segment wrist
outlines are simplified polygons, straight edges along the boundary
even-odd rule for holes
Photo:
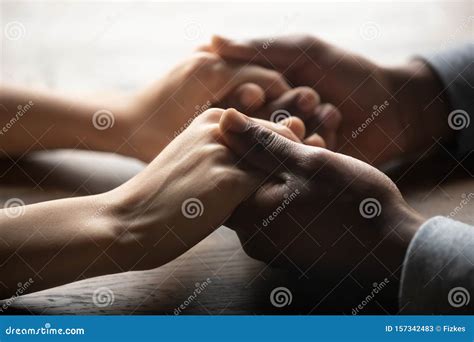
[[[157,245],[169,231],[166,224],[170,212],[159,209],[168,207],[157,194],[163,191],[162,187],[164,183],[161,175],[155,172],[151,173],[146,169],[124,184],[104,194],[110,209],[108,213],[114,237],[114,242],[111,246],[112,253],[116,257],[124,271],[152,269],[164,263],[163,259],[166,255],[164,247],[159,250],[161,254],[157,256]],[[166,246],[163,242],[160,247]],[[154,185],[150,189],[150,184]]]
[[[395,97],[398,108],[397,114],[401,123],[402,127],[406,129],[404,133],[403,148],[406,154],[416,154],[425,150],[433,144],[433,139],[443,138],[450,141],[453,131],[449,129],[447,117],[449,113],[448,101],[443,91],[443,85],[431,68],[423,59],[415,59],[404,65],[399,67],[387,68],[383,68],[384,72],[387,76],[391,94]]]
[[[120,187],[116,189],[100,195],[103,199],[103,202],[107,203],[104,207],[103,217],[108,226],[107,235],[110,237],[106,252],[110,257],[118,266],[122,272],[130,271],[135,269],[135,265],[140,259],[139,242],[133,232],[132,224],[136,214],[131,205],[130,198]]]
[[[407,250],[413,238],[421,226],[427,219],[410,207],[402,198],[398,198],[393,203],[389,204],[383,208],[384,216],[382,227],[382,242],[380,246],[378,255],[384,264],[386,264],[398,279],[399,278]]]
[[[147,93],[140,93],[129,97],[123,104],[116,108],[117,113],[116,120],[120,125],[114,133],[112,139],[114,146],[117,146],[114,152],[150,162],[174,139],[173,130],[175,130],[172,118],[164,114],[172,112],[167,105],[159,106],[160,100],[156,97],[154,102],[151,99],[151,95]],[[156,124],[159,116],[159,125]],[[157,104],[151,104],[156,102]]]

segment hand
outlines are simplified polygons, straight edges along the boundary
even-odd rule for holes
[[[177,257],[192,247],[221,225],[239,203],[251,194],[262,179],[260,173],[248,170],[245,163],[239,162],[239,158],[221,143],[221,132],[217,123],[225,111],[220,109],[209,109],[195,119],[187,129],[167,146],[145,170],[120,187],[106,194],[107,199],[106,203],[111,203],[116,225],[115,233],[117,238],[113,248],[115,257],[122,261],[125,269],[147,269],[159,266]],[[300,119],[292,118],[284,125],[278,124],[257,119],[252,119],[266,127],[295,141],[299,141],[304,134],[304,126]]]
[[[230,60],[257,63],[283,73],[294,86],[310,86],[319,93],[323,101],[332,103],[339,109],[342,115],[330,107],[319,107],[313,123],[307,123],[308,130],[318,132],[323,138],[331,149],[353,156],[371,164],[377,165],[423,151],[433,144],[433,138],[443,137],[450,140],[452,132],[449,128],[447,119],[448,111],[442,85],[425,61],[417,60],[400,67],[392,68],[383,67],[365,58],[338,48],[312,36],[290,36],[274,39],[257,39],[245,42],[237,42],[218,37],[214,38],[212,44],[204,49],[218,54]]]
[[[301,113],[312,111],[319,103],[319,98],[313,89],[303,88],[290,90],[290,88],[279,73],[254,65],[239,65],[226,62],[216,55],[208,53],[198,53],[178,65],[159,81],[133,97],[123,106],[118,109],[116,121],[125,123],[122,135],[129,140],[124,144],[119,136],[121,147],[119,152],[148,161],[152,160],[164,147],[184,130],[197,116],[210,107],[234,107],[244,110],[252,115],[269,119],[270,114],[269,107],[263,106],[275,100],[278,105],[289,106],[293,103],[297,106]],[[276,108],[274,103],[270,108]]]
[[[0,252],[2,279],[0,298],[8,298],[16,293],[18,281],[34,277],[34,284],[26,291],[37,291],[81,279],[125,271],[157,267],[173,259],[196,244],[225,220],[240,201],[253,192],[261,177],[258,171],[248,170],[245,163],[221,143],[221,134],[218,123],[224,111],[220,109],[211,109],[204,112],[149,165],[140,173],[121,186],[107,193],[48,201],[19,207],[7,204],[0,212],[0,240],[4,242]],[[305,129],[303,123],[298,118],[291,118],[283,125],[253,119],[294,141],[300,141]],[[52,108],[55,101],[41,99],[43,109]],[[75,114],[83,113],[76,108]],[[33,276],[31,270],[37,270]]]
[[[238,207],[226,224],[237,231],[243,247],[250,256],[273,265],[295,268],[303,274],[316,273],[319,279],[339,280],[353,274],[358,281],[370,280],[370,284],[393,275],[398,276],[408,244],[424,219],[405,202],[394,183],[380,171],[362,161],[324,149],[295,143],[262,127],[235,111],[229,111],[221,118],[220,125],[224,142],[246,162],[266,175],[267,179],[252,196]],[[373,266],[374,256],[378,267]]]

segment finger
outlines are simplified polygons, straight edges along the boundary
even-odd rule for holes
[[[298,117],[305,121],[312,116],[320,101],[319,95],[312,89],[308,87],[297,87],[286,92],[276,100],[270,102],[258,112],[258,117],[275,122],[278,122],[292,116]]]
[[[338,143],[337,136],[338,131],[342,123],[342,116],[340,112],[334,105],[325,103],[317,107],[310,119],[306,120],[305,122],[307,130],[309,136],[316,134],[320,137],[325,141],[326,147],[331,150],[336,149]]]
[[[295,135],[302,142],[304,138],[306,133],[306,129],[303,121],[300,119],[296,117],[291,117],[283,120],[279,122],[280,125],[288,127]]]
[[[247,112],[253,112],[259,110],[264,105],[265,101],[265,93],[263,89],[258,85],[253,83],[246,83],[241,85],[218,104],[217,105],[218,107],[227,108],[235,108],[240,111]]]
[[[281,173],[283,164],[290,170],[297,168],[301,159],[305,159],[308,147],[294,142],[256,123],[243,114],[233,109],[228,109],[222,115],[220,121],[220,127],[222,136],[225,144],[249,163],[253,166],[270,173]]]
[[[301,51],[295,48],[294,44],[291,44],[291,37],[275,38],[268,38],[256,39],[240,42],[215,35],[212,37],[212,41],[210,46],[214,52],[225,58],[227,58],[261,64],[268,67],[275,66],[283,66],[288,65],[288,60],[294,60],[301,56]]]
[[[244,83],[254,83],[261,87],[265,93],[266,101],[278,98],[286,92],[291,89],[291,88],[282,75],[276,71],[263,68],[261,66],[253,65],[229,64],[227,67],[230,73],[228,76],[230,80],[227,86],[234,88]]]
[[[303,140],[303,143],[307,145],[314,146],[314,147],[327,148],[326,142],[325,141],[319,134],[315,133]]]
[[[249,119],[256,123],[273,131],[291,140],[296,142],[301,143],[304,137],[305,128],[304,124],[302,120],[295,117],[290,117],[292,118],[287,119],[283,122],[279,123],[275,123],[265,120],[250,118]]]
[[[212,53],[214,49],[213,48],[211,45],[207,44],[199,46],[196,49],[197,52],[208,52]]]

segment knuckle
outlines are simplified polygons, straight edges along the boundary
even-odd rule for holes
[[[329,163],[332,157],[330,152],[326,149],[323,148],[311,147],[307,152],[303,154],[300,160],[300,167],[305,170],[310,174],[314,174],[313,173],[321,168],[328,163]]]
[[[316,40],[316,36],[306,33],[300,33],[296,34],[293,34],[289,36],[289,38],[293,43],[295,45],[302,49],[306,49],[314,44]]]
[[[210,108],[205,111],[198,116],[195,121],[202,123],[218,123],[224,111],[223,109],[217,108]]]
[[[314,43],[315,37],[310,34],[300,34],[298,38],[299,41],[302,46],[308,46]]]
[[[277,134],[274,132],[262,126],[255,124],[251,124],[249,128],[249,130],[254,142],[264,147],[270,146],[270,145],[274,144],[276,139],[277,139]]]
[[[214,165],[217,165],[213,168],[213,172],[221,172],[221,165],[225,164],[226,161],[228,161],[230,155],[226,147],[217,143],[210,143],[203,146],[201,150],[202,156],[205,158],[211,158]]]

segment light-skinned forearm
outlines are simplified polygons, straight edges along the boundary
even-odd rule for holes
[[[115,204],[110,200],[114,199],[106,194],[90,196],[57,200],[19,207],[0,210],[0,280],[4,286],[0,286],[0,298],[11,297],[17,289],[19,283],[26,283],[31,277],[33,284],[28,288],[28,292],[36,291],[89,277],[125,271],[122,258],[127,254],[126,246],[120,246],[119,236],[120,224],[114,217]]]
[[[109,104],[88,99],[77,100],[45,92],[27,90],[16,88],[0,87],[0,156],[13,158],[20,155],[37,150],[62,149],[87,149],[113,152],[120,149],[127,134],[128,124],[122,120],[116,120],[117,113],[113,113],[121,110],[122,106],[118,104],[111,108]]]

